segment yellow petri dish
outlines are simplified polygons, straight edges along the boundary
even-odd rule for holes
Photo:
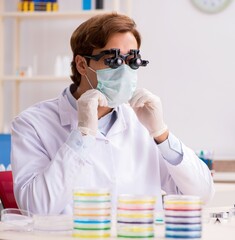
[[[110,195],[110,190],[108,189],[99,188],[95,189],[97,188],[92,189],[86,188],[77,188],[73,190],[73,196],[110,196],[111,194]]]

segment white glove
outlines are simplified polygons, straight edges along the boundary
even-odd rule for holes
[[[92,89],[87,91],[83,94],[80,97],[77,101],[78,121],[78,128],[82,134],[86,135],[88,134],[94,136],[96,136],[97,131],[98,127],[98,106],[107,106],[108,104],[106,97],[99,91],[95,89]]]
[[[159,136],[164,133],[167,129],[167,127],[163,120],[162,106],[160,98],[156,96],[147,90],[145,89],[139,89],[137,90],[136,90],[133,96],[129,101],[129,102],[131,106],[135,112],[139,120],[148,130],[151,136],[155,138]]]

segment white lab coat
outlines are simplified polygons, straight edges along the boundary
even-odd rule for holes
[[[157,145],[139,121],[130,106],[124,104],[118,107],[118,117],[106,136],[98,132],[96,138],[82,136],[77,129],[77,112],[70,104],[64,91],[58,98],[42,102],[31,107],[15,118],[12,124],[12,166],[14,181],[14,192],[19,207],[40,214],[72,214],[73,190],[78,187],[99,188],[108,188],[112,190],[113,200],[120,193],[135,194],[149,194],[157,196],[157,205],[161,208],[161,188],[168,194],[189,194],[201,196],[205,202],[210,200],[214,193],[213,183],[210,172],[205,164],[199,160],[193,151],[182,144],[183,152],[183,159],[181,163],[175,166],[167,162],[162,156]]]

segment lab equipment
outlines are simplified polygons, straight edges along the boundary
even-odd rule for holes
[[[98,61],[106,55],[108,55],[108,57],[106,58],[104,58],[104,64],[110,67],[111,68],[115,68],[113,69],[120,67],[124,62],[130,66],[131,68],[136,70],[137,69],[141,66],[148,66],[146,65],[150,62],[147,60],[142,60],[138,49],[131,49],[128,54],[123,55],[121,54],[120,53],[120,49],[112,48],[114,49],[105,50],[96,55],[84,55],[85,58],[92,59],[96,61]]]
[[[74,189],[73,198],[74,204],[73,217],[74,215],[73,237],[84,238],[109,238],[111,235],[111,195],[108,189],[86,189],[80,188],[75,190]]]
[[[117,237],[126,238],[154,238],[154,215],[156,198],[153,196],[134,195],[130,195],[122,194],[124,195],[119,195],[118,199],[117,210]]]
[[[221,212],[211,212],[210,215],[210,223],[215,223],[213,224],[220,223],[224,223],[228,222],[229,218],[229,212],[225,211]]]
[[[202,205],[201,207],[202,201],[201,203],[200,197],[188,195],[168,195],[164,197],[165,222],[165,237],[168,238],[178,239],[181,238],[185,239],[192,238],[200,238],[202,229],[201,213]]]
[[[201,151],[196,151],[197,156],[206,164],[212,173],[213,173],[213,151],[209,150],[199,150]]]
[[[1,211],[1,221],[4,222],[4,230],[19,231],[32,231],[33,229],[33,214],[28,211],[14,208],[6,208]]]
[[[34,224],[33,227],[33,231],[38,232],[48,232],[52,233],[54,232],[65,233],[68,231],[72,231],[73,227],[73,223],[72,216],[68,215],[60,214],[62,215],[46,215],[34,214],[33,216],[33,220]]]

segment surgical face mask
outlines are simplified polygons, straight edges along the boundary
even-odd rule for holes
[[[98,84],[96,89],[103,93],[106,97],[108,102],[108,106],[113,108],[123,103],[127,103],[131,98],[137,86],[137,71],[132,69],[128,66],[128,65],[124,64],[119,67],[115,69],[108,68],[99,70],[96,70],[96,71],[89,67],[93,72],[96,72],[97,76]],[[90,83],[88,78],[87,77],[88,83],[92,86]]]

